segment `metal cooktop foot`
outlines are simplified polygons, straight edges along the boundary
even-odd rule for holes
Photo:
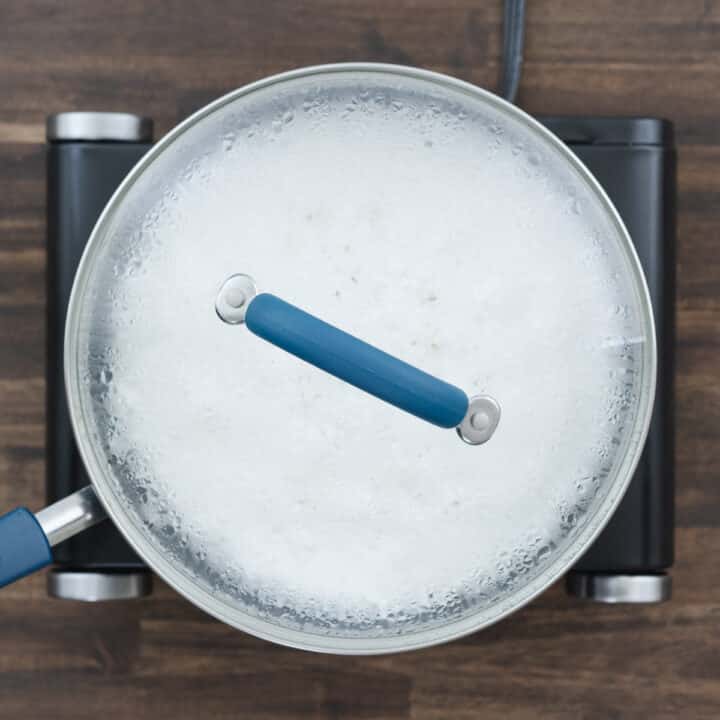
[[[664,574],[632,575],[572,572],[566,578],[566,587],[568,594],[595,602],[610,603],[657,603],[669,600],[671,596],[672,586],[671,576]]]
[[[48,595],[55,598],[90,602],[135,599],[149,595],[152,590],[152,575],[148,572],[112,572],[72,571],[53,569],[47,575],[47,589]]]

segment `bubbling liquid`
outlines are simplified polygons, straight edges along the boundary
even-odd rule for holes
[[[285,627],[344,637],[377,637],[424,629],[501,605],[558,561],[612,490],[634,426],[642,381],[642,346],[646,340],[637,292],[615,228],[591,190],[553,147],[501,109],[427,81],[359,73],[352,82],[340,77],[296,80],[244,96],[193,126],[130,188],[121,211],[110,218],[99,263],[86,291],[79,359],[87,389],[83,402],[125,512],[176,568],[230,608]],[[234,272],[251,275],[261,291],[272,292],[384,350],[473,394],[491,393],[502,405],[502,420],[490,443],[476,448],[343,383],[216,317],[214,303],[219,286]]]

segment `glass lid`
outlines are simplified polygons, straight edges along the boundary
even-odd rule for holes
[[[626,232],[599,186],[557,139],[520,111],[486,92],[434,73],[389,66],[340,65],[288,73],[239,90],[196,114],[159,143],[121,186],[96,227],[76,280],[66,338],[66,369],[71,409],[81,451],[101,499],[130,542],[168,582],[205,609],[240,629],[287,644],[336,652],[378,652],[436,643],[481,627],[520,606],[566,570],[602,527],[622,495],[642,448],[651,410],[655,368],[653,329],[646,289]],[[259,335],[248,315],[270,294],[343,331],[473,397],[491,397],[502,412],[487,443],[470,445],[451,430],[379,399]],[[229,305],[247,310],[248,322],[224,322],[218,315],[219,292],[236,273],[253,279]],[[302,334],[307,315],[290,315],[286,330]],[[314,343],[319,355],[335,353],[334,337]],[[473,428],[498,419],[475,413]]]

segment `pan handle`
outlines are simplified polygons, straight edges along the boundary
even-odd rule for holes
[[[51,547],[106,518],[106,514],[91,486],[87,486],[40,511],[36,515],[22,506],[0,517],[0,587],[3,587],[53,562]]]

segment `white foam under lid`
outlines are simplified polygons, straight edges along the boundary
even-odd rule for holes
[[[295,79],[241,97],[193,125],[151,163],[104,226],[84,297],[78,349],[83,405],[112,486],[128,517],[173,566],[231,609],[281,626],[343,637],[377,637],[421,630],[500,606],[568,555],[579,533],[607,509],[607,497],[623,480],[616,474],[636,436],[647,377],[647,333],[639,288],[618,228],[593,189],[543,136],[493,103],[425,79],[360,72]],[[214,313],[215,293],[225,278],[236,272],[251,274],[259,286],[467,391],[491,393],[502,404],[502,421],[490,443],[477,447],[386,405],[261,341],[241,326],[225,326]]]

